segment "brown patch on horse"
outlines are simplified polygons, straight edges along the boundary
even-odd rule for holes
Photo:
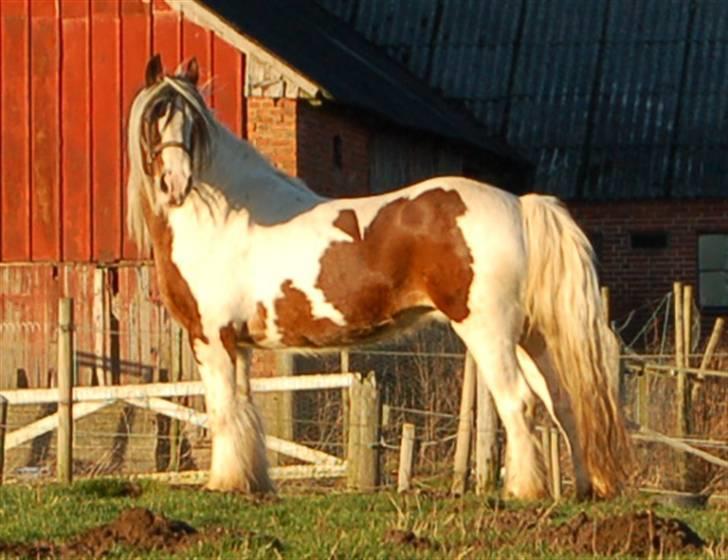
[[[466,212],[466,206],[457,192],[434,187],[413,199],[399,198],[381,208],[360,239],[332,243],[321,258],[317,287],[322,290],[327,300],[343,314],[350,328],[366,329],[367,325],[385,324],[392,321],[405,310],[414,306],[432,305],[454,321],[463,321],[470,313],[467,303],[471,283],[473,279],[472,256],[456,220]]]
[[[343,231],[352,237],[352,239],[359,241],[361,238],[358,219],[355,213],[352,209],[346,209],[340,211],[336,219],[333,223],[334,226]]]
[[[220,339],[234,366],[235,365],[236,359],[237,336],[234,324],[231,322],[219,330]]]
[[[155,265],[161,298],[164,304],[171,314],[187,331],[194,352],[194,341],[199,339],[208,344],[208,340],[203,331],[198,305],[186,281],[182,276],[177,266],[172,260],[172,254],[173,233],[166,219],[154,213],[148,201],[143,199],[143,210],[146,222],[150,232],[154,251]]]
[[[276,324],[282,336],[282,342],[288,346],[299,347],[307,347],[311,346],[320,347],[328,345],[339,338],[341,328],[328,318],[314,318],[311,304],[305,293],[293,286],[291,280],[286,280],[281,287],[283,295],[274,302],[276,317]]]

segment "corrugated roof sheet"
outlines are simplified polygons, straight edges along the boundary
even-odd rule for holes
[[[503,135],[509,143],[537,163],[536,188],[564,197],[633,198],[723,196],[728,189],[728,3],[722,0],[522,0],[370,0],[355,2],[340,0],[314,0],[392,56],[446,98],[464,105],[492,135]]]
[[[287,0],[267,0],[263,2],[243,2],[227,0],[203,0],[205,4],[242,33],[254,40],[318,84],[337,101],[368,110],[400,125],[446,137],[484,150],[483,158],[491,156],[496,174],[498,164],[507,175],[520,170],[528,171],[528,164],[502,140],[490,138],[467,111],[454,108],[419,80],[386,55],[382,50],[352,31],[339,20],[311,2],[293,4]],[[416,37],[415,31],[403,29],[395,31]],[[392,30],[388,40],[395,36]]]

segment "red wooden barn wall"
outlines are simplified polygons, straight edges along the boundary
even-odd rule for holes
[[[112,262],[139,258],[125,230],[125,118],[134,93],[143,85],[144,68],[151,53],[159,51],[170,70],[181,60],[196,56],[202,67],[202,81],[215,77],[209,100],[220,118],[239,135],[245,131],[243,94],[244,56],[211,32],[202,29],[169,8],[163,0],[29,0],[1,0],[0,5],[0,262]]]

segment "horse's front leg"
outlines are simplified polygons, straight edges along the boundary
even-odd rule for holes
[[[199,339],[194,342],[194,349],[204,387],[209,427],[212,437],[212,455],[208,488],[216,490],[236,490],[249,493],[274,491],[274,487],[269,477],[264,434],[260,418],[247,391],[240,392],[236,386],[234,353],[227,350],[220,337],[208,337],[208,343]]]

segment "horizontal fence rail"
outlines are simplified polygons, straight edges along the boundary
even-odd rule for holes
[[[74,387],[73,392],[73,402],[99,401],[125,399],[142,399],[156,397],[180,397],[205,395],[202,381],[181,381],[183,382],[86,387]],[[250,383],[253,393],[351,388],[353,373],[345,374],[319,374],[299,375],[291,377],[261,378],[251,378]],[[0,390],[0,396],[4,397],[10,405],[21,405],[55,403],[58,399],[58,391],[55,387],[47,389],[28,389]]]

